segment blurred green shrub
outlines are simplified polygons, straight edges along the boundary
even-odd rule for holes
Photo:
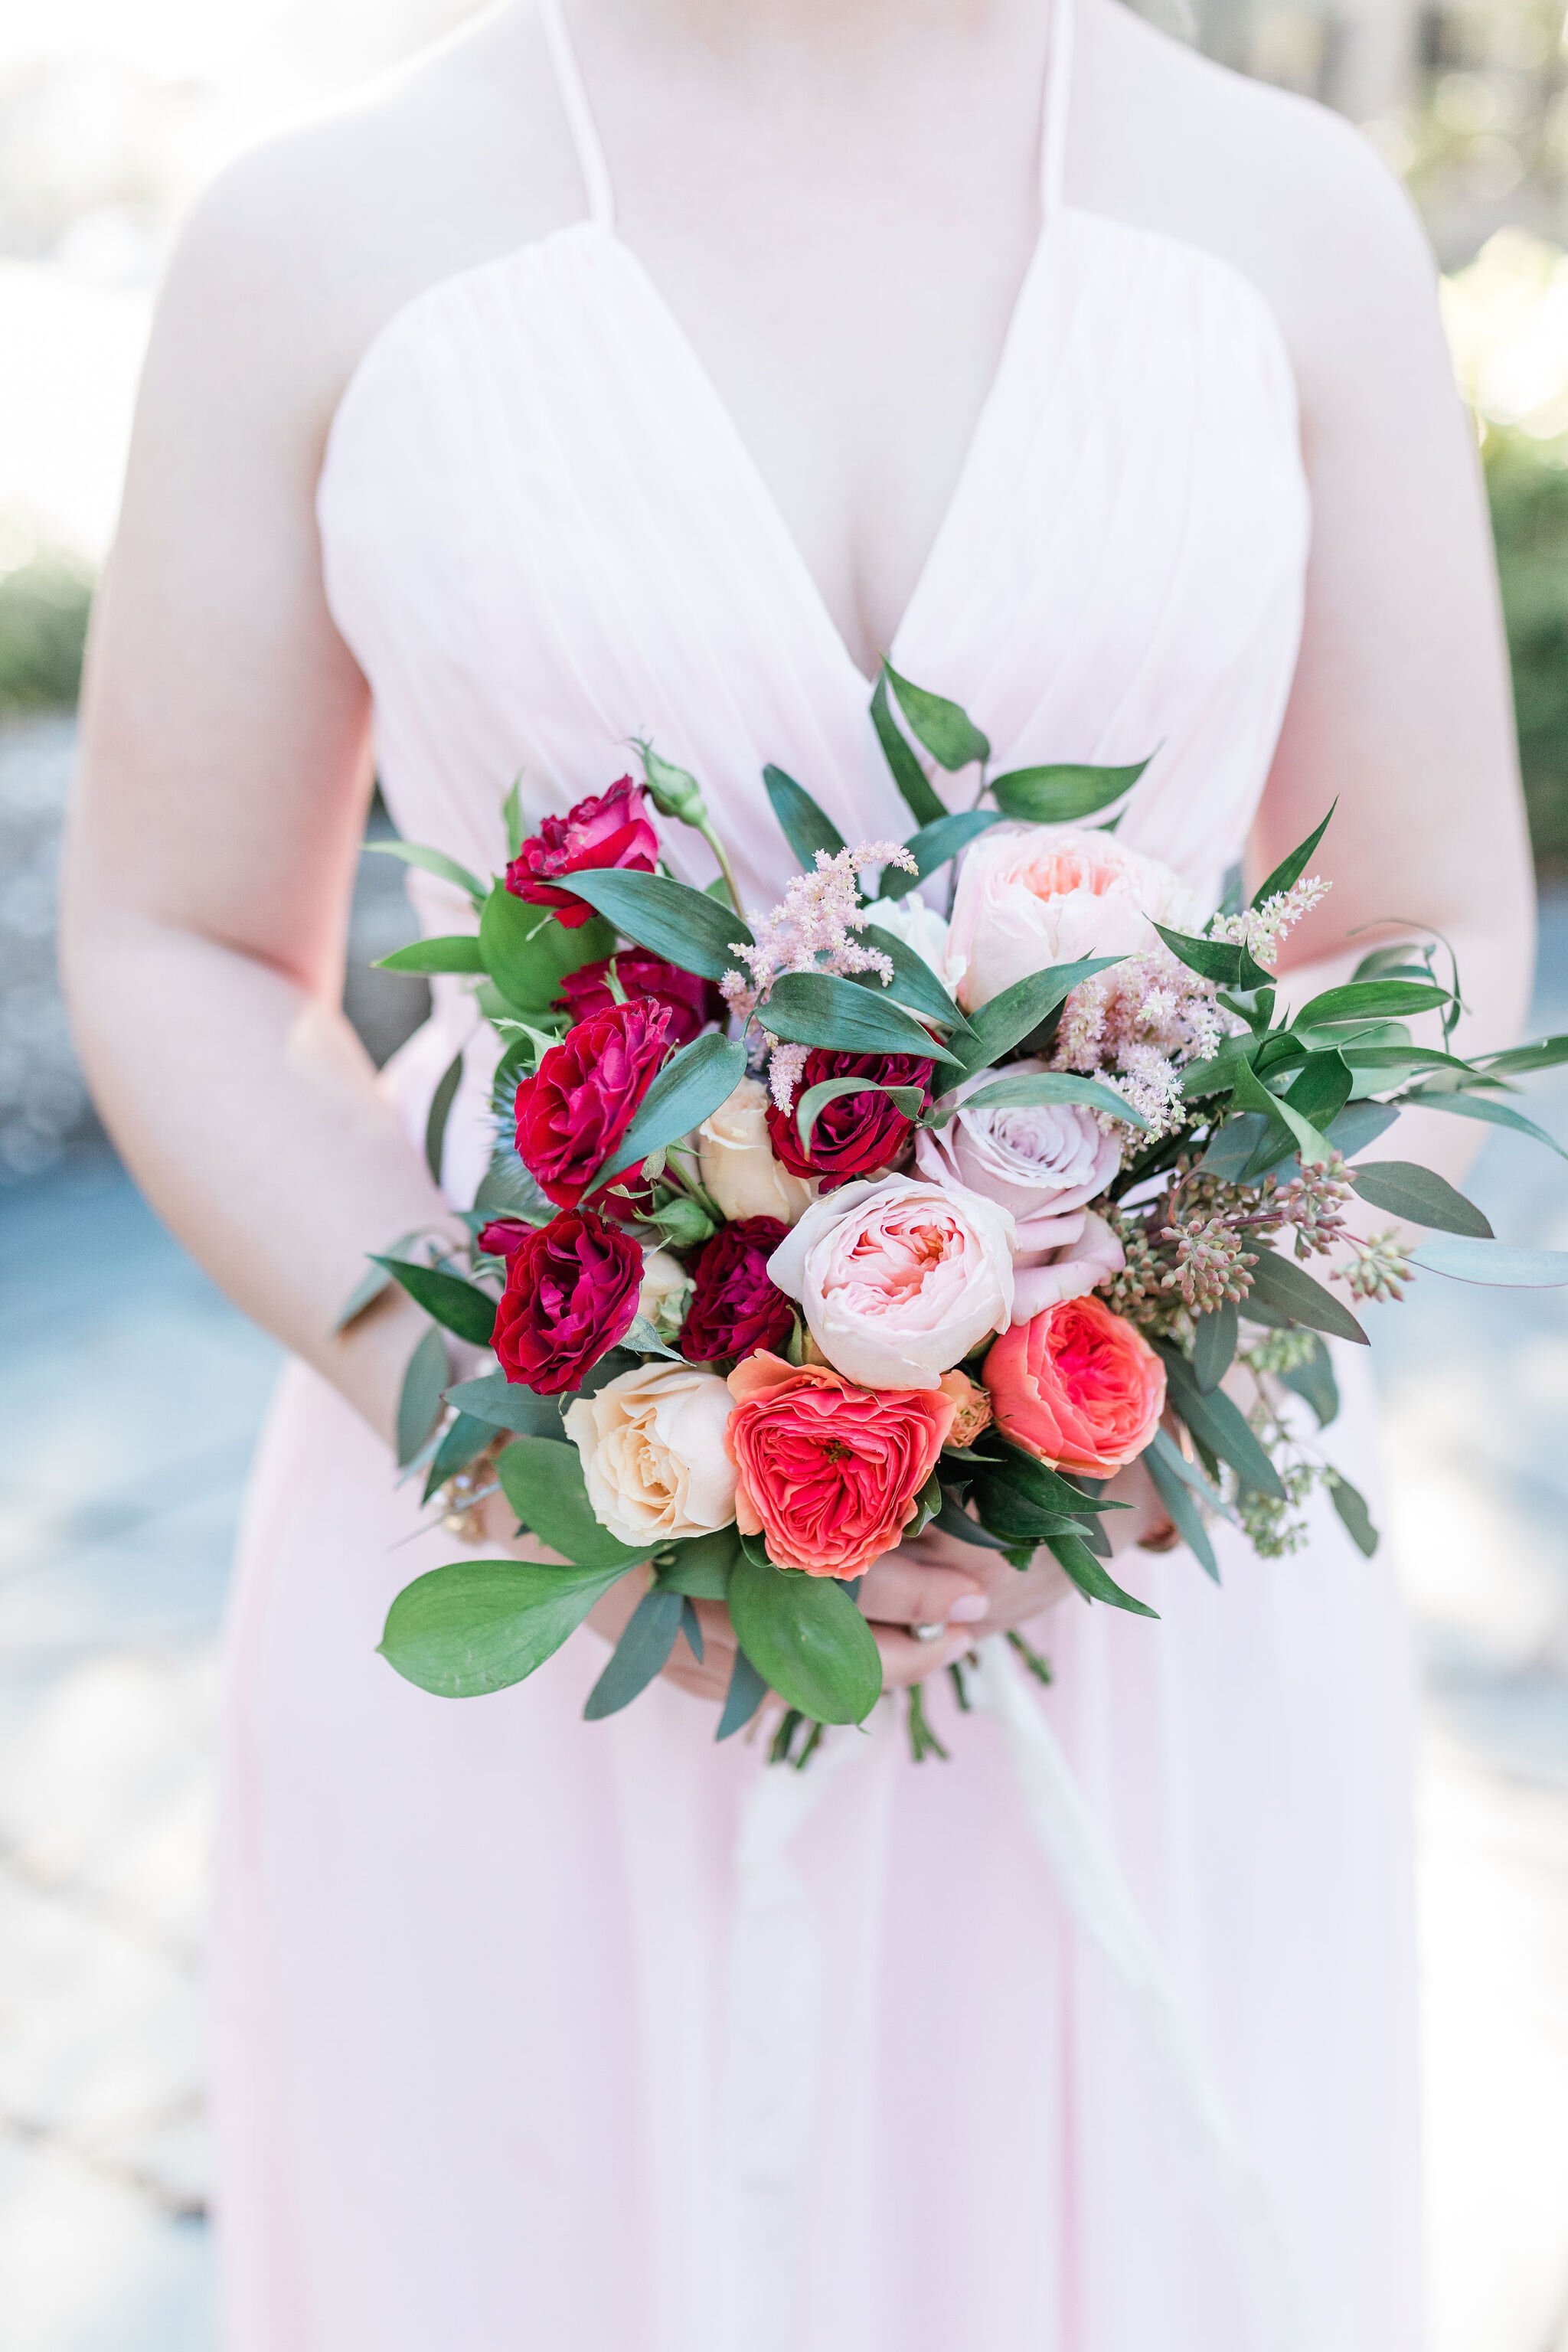
[[[1492,428],[1487,435],[1486,468],[1510,656],[1522,769],[1537,865],[1542,873],[1568,874],[1568,471],[1557,453],[1522,435]]]
[[[74,703],[79,688],[92,581],[87,568],[58,554],[41,553],[13,570],[0,572],[0,713]]]

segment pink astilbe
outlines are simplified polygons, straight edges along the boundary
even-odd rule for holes
[[[746,970],[725,972],[719,984],[730,1010],[745,1022],[763,1005],[773,982],[784,973],[818,971],[846,976],[870,971],[889,986],[894,975],[888,956],[866,946],[854,936],[868,919],[858,899],[858,882],[865,871],[895,866],[910,872],[919,871],[911,853],[896,844],[871,841],[833,854],[816,851],[815,870],[791,878],[783,903],[763,916],[749,918],[755,944],[732,946]]]
[[[1124,1096],[1155,1136],[1172,1130],[1182,1120],[1181,1071],[1190,1062],[1212,1058],[1227,1034],[1243,1024],[1218,1007],[1214,984],[1191,971],[1163,945],[1122,961],[1078,985],[1065,1002],[1052,1058],[1055,1067],[1100,1076]]]
[[[811,1049],[804,1044],[784,1043],[770,1037],[769,1083],[773,1103],[787,1117],[793,1106],[795,1090]]]
[[[1245,909],[1232,916],[1216,915],[1210,924],[1208,935],[1214,939],[1244,946],[1259,965],[1271,970],[1284,935],[1327,896],[1331,884],[1316,876],[1306,876],[1282,892],[1274,893],[1260,908]]]

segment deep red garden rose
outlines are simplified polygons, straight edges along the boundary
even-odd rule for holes
[[[727,1381],[737,1404],[726,1430],[726,1443],[737,1466],[736,1517],[742,1533],[764,1535],[769,1557],[778,1567],[851,1580],[894,1546],[916,1514],[918,1493],[930,1478],[954,1417],[958,1399],[944,1387],[920,1391],[868,1391],[825,1366],[795,1367],[761,1350],[735,1367]]]
[[[786,1114],[772,1104],[766,1116],[773,1154],[793,1175],[820,1178],[824,1192],[856,1179],[885,1171],[896,1166],[908,1148],[914,1128],[888,1095],[871,1089],[830,1099],[815,1122],[809,1152],[802,1149],[795,1108]],[[920,1086],[928,1099],[934,1064],[914,1056],[841,1053],[815,1048],[806,1058],[795,1098],[795,1106],[811,1087],[832,1078],[863,1076],[885,1086]]]
[[[546,1396],[577,1389],[585,1372],[623,1337],[636,1316],[643,1254],[637,1241],[591,1211],[572,1210],[533,1231],[509,1255],[505,1289],[498,1309],[492,1344],[506,1378]]]
[[[647,950],[634,947],[584,966],[566,976],[555,1007],[565,1010],[574,1024],[611,1006],[616,1000],[607,978],[611,963],[622,994],[628,1001],[649,1001],[668,1006],[672,1016],[668,1034],[671,1045],[678,1047],[691,1042],[710,1021],[722,1020],[725,1007],[716,983],[681,970]]]
[[[670,1047],[671,1013],[664,1004],[643,1001],[613,1006],[574,1026],[561,1043],[546,1051],[534,1076],[520,1084],[515,1099],[517,1151],[551,1201],[572,1207],[627,1129]]]
[[[504,1217],[493,1220],[481,1228],[478,1235],[478,1247],[485,1254],[507,1258],[527,1240],[534,1229],[528,1222],[520,1218]]]
[[[679,1338],[679,1351],[689,1362],[704,1362],[779,1346],[788,1336],[795,1318],[791,1301],[767,1279],[767,1260],[789,1230],[782,1220],[766,1215],[736,1220],[722,1226],[705,1244],[693,1267],[695,1290]]]
[[[992,1346],[981,1371],[998,1429],[1016,1445],[1054,1467],[1099,1479],[1111,1476],[1143,1452],[1155,1432],[1165,1402],[1166,1375],[1163,1363],[1135,1327],[1094,1295],[1061,1299],[1026,1323],[1016,1323]]]
[[[554,908],[563,926],[579,928],[594,911],[583,898],[556,886],[558,877],[590,869],[626,868],[652,872],[657,864],[658,836],[647,814],[643,790],[629,775],[620,779],[603,794],[584,798],[563,816],[545,816],[537,834],[525,841],[505,872],[506,888],[524,900]]]

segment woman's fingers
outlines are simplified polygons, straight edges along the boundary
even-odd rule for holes
[[[900,1552],[886,1555],[867,1571],[859,1596],[862,1612],[870,1621],[905,1627],[917,1624],[974,1623],[986,1614],[986,1599],[980,1580],[971,1574]]]
[[[900,1688],[927,1678],[969,1652],[976,1637],[973,1628],[959,1627],[928,1642],[919,1641],[910,1633],[879,1623],[872,1628],[883,1663],[884,1688]]]

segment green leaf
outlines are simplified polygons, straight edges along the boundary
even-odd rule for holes
[[[1416,1090],[1401,1097],[1403,1106],[1441,1111],[1524,1133],[1566,1159],[1568,1154],[1544,1129],[1508,1105],[1478,1094]]]
[[[1303,1364],[1276,1376],[1310,1405],[1321,1428],[1330,1425],[1339,1413],[1340,1399],[1331,1355],[1323,1341],[1314,1335],[1314,1354]]]
[[[1216,1309],[1198,1317],[1194,1322],[1193,1368],[1197,1385],[1206,1395],[1217,1389],[1235,1356],[1238,1335],[1239,1314],[1236,1302],[1227,1299]]]
[[[434,1319],[469,1343],[488,1348],[493,1333],[496,1300],[462,1278],[441,1270],[389,1256],[374,1258]]]
[[[1449,1003],[1450,992],[1435,982],[1375,979],[1364,982],[1353,982],[1332,988],[1310,1000],[1290,1024],[1296,1031],[1347,1021],[1401,1019]]]
[[[733,1524],[708,1535],[689,1539],[664,1548],[654,1556],[658,1584],[686,1598],[722,1601],[727,1599],[730,1579],[740,1550],[740,1538]]]
[[[393,1278],[379,1262],[373,1261],[369,1270],[355,1286],[348,1297],[333,1328],[334,1335],[342,1332],[391,1287]],[[411,1234],[402,1237],[396,1247],[405,1246],[416,1236]]]
[[[1171,1402],[1196,1441],[1215,1456],[1229,1463],[1246,1485],[1278,1500],[1288,1499],[1273,1464],[1239,1409],[1222,1389],[1207,1396],[1199,1389],[1186,1360],[1167,1342],[1154,1343],[1166,1366]]]
[[[1369,1344],[1365,1331],[1351,1310],[1294,1261],[1264,1246],[1251,1272],[1252,1297],[1272,1307],[1296,1324],[1363,1345]]]
[[[1424,1226],[1487,1240],[1493,1239],[1493,1230],[1483,1213],[1436,1173],[1416,1163],[1385,1160],[1364,1164],[1350,1171],[1350,1181],[1358,1196],[1387,1213]]]
[[[1226,987],[1249,989],[1272,986],[1272,976],[1254,961],[1247,950],[1237,943],[1214,940],[1182,932],[1154,922],[1151,925],[1178,961],[1203,976]]]
[[[942,819],[947,814],[944,803],[932,787],[918,758],[900,729],[889,706],[886,672],[879,674],[870,704],[870,714],[882,751],[900,791],[918,824],[923,827]]]
[[[970,1016],[973,1042],[963,1046],[963,1065],[967,1075],[994,1064],[1038,1027],[1080,982],[1126,959],[1119,957],[1089,958],[1047,969],[1018,981]]]
[[[1357,982],[1376,977],[1392,977],[1425,979],[1430,976],[1426,966],[1411,961],[1415,951],[1407,940],[1373,949],[1360,960],[1351,978]]]
[[[457,1383],[446,1391],[447,1401],[465,1415],[484,1421],[492,1430],[499,1428],[516,1433],[566,1442],[558,1398],[541,1396],[520,1383],[510,1382],[500,1370]]]
[[[952,1492],[943,1488],[941,1505],[931,1524],[954,1538],[979,1548],[1005,1551],[1010,1548],[1007,1540],[990,1532],[966,1512]]]
[[[1121,1588],[1077,1534],[1067,1534],[1047,1538],[1047,1546],[1064,1572],[1087,1599],[1097,1601],[1157,1622],[1158,1612]]]
[[[495,1433],[491,1424],[458,1412],[443,1433],[427,1474],[422,1499],[426,1504],[446,1482],[466,1467],[482,1452]]]
[[[450,1111],[462,1077],[464,1055],[461,1047],[438,1080],[427,1114],[425,1139],[426,1162],[433,1181],[438,1188],[441,1184],[446,1129]]]
[[[481,973],[485,969],[478,934],[460,934],[420,939],[374,962],[373,969],[426,976],[434,973]]]
[[[500,1139],[474,1198],[474,1210],[489,1216],[514,1215],[538,1227],[548,1224],[559,1212],[521,1161],[510,1142]]]
[[[1155,1489],[1180,1537],[1215,1583],[1221,1582],[1216,1555],[1194,1495],[1186,1480],[1173,1465],[1182,1462],[1180,1451],[1165,1431],[1158,1431],[1142,1458]]]
[[[784,1571],[742,1551],[730,1581],[729,1606],[737,1638],[755,1668],[787,1704],[822,1723],[859,1723],[869,1714],[881,1692],[881,1660],[868,1625],[853,1601],[835,1580]]]
[[[605,922],[591,918],[574,929],[563,925],[550,909],[525,901],[498,884],[489,896],[480,917],[479,943],[485,969],[508,1003],[527,1017],[536,1018],[548,1013],[561,992],[565,975],[590,962],[605,960],[615,949],[615,934]]]
[[[668,1657],[680,1627],[683,1603],[679,1595],[655,1586],[644,1594],[583,1707],[584,1720],[599,1720],[626,1707],[660,1673]]]
[[[1528,1074],[1557,1066],[1568,1060],[1568,1035],[1559,1034],[1539,1039],[1524,1045],[1480,1057],[1489,1076],[1510,1076]]]
[[[1396,1107],[1368,1100],[1352,1102],[1334,1118],[1327,1130],[1327,1139],[1348,1160],[1352,1159],[1397,1122],[1399,1112]]]
[[[741,1044],[710,1032],[677,1051],[653,1079],[626,1135],[616,1143],[594,1177],[590,1191],[691,1132],[726,1100],[745,1073],[745,1051]]]
[[[1300,878],[1337,809],[1337,795],[1328,813],[1309,836],[1268,874],[1254,894],[1250,903],[1253,909],[1260,909],[1270,898],[1287,891]]]
[[[1237,1063],[1232,1091],[1232,1101],[1245,1110],[1268,1118],[1284,1129],[1284,1149],[1293,1141],[1303,1160],[1321,1164],[1331,1160],[1332,1148],[1316,1128],[1282,1098],[1272,1095],[1246,1063]],[[1270,1151],[1275,1139],[1271,1133],[1264,1138],[1244,1176],[1264,1173],[1279,1153]]]
[[[966,1034],[968,1023],[936,974],[913,947],[879,925],[867,923],[857,935],[863,945],[887,957],[893,968],[893,982],[885,988],[876,973],[857,976],[858,982],[947,1029]]]
[[[1378,1549],[1379,1537],[1363,1497],[1356,1488],[1336,1470],[1331,1470],[1327,1479],[1331,1499],[1337,1513],[1357,1548],[1369,1559]]]
[[[1413,1265],[1455,1279],[1481,1285],[1510,1287],[1554,1287],[1568,1285],[1568,1253],[1512,1247],[1494,1241],[1465,1237],[1425,1239],[1409,1254]]]
[[[904,845],[917,859],[918,872],[912,876],[892,866],[884,869],[879,887],[881,895],[893,898],[904,895],[960,853],[973,840],[1002,820],[996,812],[970,811],[941,815],[917,831]]]
[[[469,897],[477,906],[482,906],[488,894],[487,887],[467,868],[437,850],[400,841],[366,842],[363,845],[368,853],[388,856],[452,884]]]
[[[524,1680],[563,1644],[624,1570],[584,1570],[507,1559],[461,1562],[430,1571],[399,1592],[390,1608],[379,1651],[404,1678],[437,1696],[462,1697],[493,1692]]]
[[[1148,758],[1131,766],[1112,767],[1075,764],[1047,765],[1009,772],[992,780],[989,790],[1001,810],[1011,819],[1040,823],[1074,823],[1104,808],[1131,789],[1150,764]]]
[[[956,703],[917,686],[900,675],[885,658],[881,675],[892,690],[901,712],[916,737],[944,770],[952,772],[989,759],[991,747],[987,737],[973,723],[964,710]]]
[[[911,1086],[891,1086],[860,1077],[849,1076],[821,1081],[805,1091],[800,1098],[795,1117],[803,1151],[810,1152],[811,1136],[818,1116],[833,1099],[870,1091],[885,1092],[908,1119],[918,1119],[926,1105],[923,1088]]]
[[[830,1050],[860,1053],[912,1055],[957,1066],[958,1056],[938,1043],[913,1016],[894,1003],[836,974],[785,973],[775,982],[759,1015],[769,1030],[782,1038]]]
[[[431,1435],[441,1409],[442,1394],[447,1377],[447,1352],[438,1329],[431,1328],[424,1333],[412,1352],[401,1384],[395,1427],[395,1454],[399,1467],[405,1466],[416,1457]]]
[[[737,947],[752,943],[751,932],[739,915],[704,893],[660,875],[626,869],[600,869],[573,874],[570,889],[592,905],[622,934],[686,971],[717,981],[738,965]]]
[[[1053,1071],[1000,1077],[963,1097],[963,1109],[1048,1106],[1058,1104],[1081,1104],[1107,1113],[1141,1131],[1147,1131],[1147,1123],[1116,1090],[1102,1083],[1068,1073]]]
[[[742,1649],[737,1647],[726,1699],[715,1734],[717,1741],[726,1740],[743,1728],[752,1718],[768,1694],[768,1685]]]
[[[1351,1066],[1338,1051],[1310,1054],[1282,1099],[1317,1131],[1324,1132],[1350,1098],[1353,1082]]]
[[[521,1436],[503,1450],[498,1460],[498,1475],[507,1498],[521,1522],[552,1549],[577,1567],[621,1570],[647,1559],[649,1548],[633,1549],[621,1544],[598,1523],[588,1500],[579,1456],[574,1445],[563,1448],[546,1436]]]
[[[521,807],[521,777],[520,773],[514,780],[503,801],[502,814],[509,859],[516,859],[526,835],[526,824]]]
[[[783,770],[771,763],[763,768],[763,781],[775,816],[803,870],[815,870],[816,854],[820,849],[832,857],[847,847],[841,834],[810,793]]]

